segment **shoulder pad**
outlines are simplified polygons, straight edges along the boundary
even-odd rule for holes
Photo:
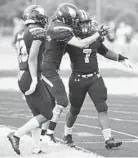
[[[32,35],[34,40],[44,40],[46,37],[46,30],[42,28],[38,27],[34,28],[31,28],[30,31]]]
[[[72,29],[68,27],[62,26],[57,26],[52,29],[54,30],[50,30],[49,29],[48,34],[51,38],[51,39],[59,41],[65,41],[63,42],[68,41],[74,36]]]
[[[68,31],[72,31],[70,32],[74,31],[69,27],[65,26],[58,26],[54,27],[55,32],[57,30],[63,30],[66,31],[64,30]]]

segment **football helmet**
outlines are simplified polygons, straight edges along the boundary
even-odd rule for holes
[[[73,27],[77,24],[78,20],[78,10],[73,4],[67,3],[63,3],[61,4],[60,4],[55,13],[55,15],[56,19],[61,21],[66,24]]]
[[[79,10],[79,17],[78,28],[79,28],[81,33],[83,34],[81,35],[87,35],[91,34],[91,18],[87,12],[83,10]]]
[[[79,22],[90,22],[91,21],[91,17],[90,16],[87,12],[83,10],[79,10]]]
[[[24,22],[25,20],[25,25],[34,24],[39,24],[44,28],[48,23],[48,16],[47,16],[45,11],[41,6],[37,5],[32,5],[30,6],[24,10],[23,17]]]

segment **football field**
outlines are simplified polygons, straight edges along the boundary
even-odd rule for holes
[[[138,157],[138,152],[137,148],[138,144],[138,90],[137,86],[138,82],[138,75],[130,74],[121,70],[111,69],[107,69],[103,68],[102,71],[108,91],[108,101],[110,122],[112,131],[112,135],[123,142],[122,146],[118,148],[110,150],[106,150],[104,146],[104,140],[99,126],[97,117],[97,113],[93,104],[88,96],[86,98],[82,109],[73,129],[73,139],[78,147],[80,147],[86,151],[89,152],[89,151],[105,157]],[[17,70],[16,55],[11,47],[3,44],[0,48],[1,48],[2,55],[0,59],[0,130],[5,132],[3,135],[0,131],[0,141],[1,139],[0,148],[0,157],[11,156],[9,157],[17,156],[12,150],[9,143],[5,137],[7,132],[11,129],[17,128],[27,122],[32,115],[28,107],[23,99],[21,94],[18,89],[16,80]],[[55,136],[62,141],[63,138],[65,121],[65,117],[69,107],[67,107],[63,112],[60,119],[55,132]],[[66,87],[67,89],[68,75],[68,71],[63,71],[61,73]],[[23,146],[21,150],[22,152],[27,151],[29,153],[28,149],[29,145],[28,144]],[[48,150],[52,152],[53,151],[47,148],[45,152]],[[5,60],[6,62],[2,61]]]
[[[97,113],[89,98],[86,98],[85,103],[73,130],[73,138],[77,146],[78,146],[90,151],[106,157],[138,157],[138,152],[137,148],[138,144],[138,101],[137,97],[115,96],[109,96],[108,104],[109,106],[109,113],[110,121],[112,129],[112,134],[115,138],[123,141],[123,145],[119,148],[111,150],[106,150],[104,146],[104,142],[99,126],[97,118]],[[8,92],[0,91],[0,124],[13,127],[19,127],[25,123],[32,115],[26,104],[22,99],[20,93],[16,92]],[[66,110],[67,112],[68,108],[63,112],[58,125],[55,132],[55,136],[61,139],[63,138]],[[12,156],[12,148],[10,156]]]

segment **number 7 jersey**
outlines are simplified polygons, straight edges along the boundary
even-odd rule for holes
[[[27,28],[29,27],[27,27],[23,30],[17,33],[16,38],[16,45],[18,56],[19,69],[22,70],[29,70],[28,66],[28,62],[29,54],[32,43],[34,40],[38,40],[42,41],[42,43],[39,49],[38,56],[38,71],[41,71],[42,55],[44,53],[45,49],[46,32],[46,30],[40,27],[36,27],[36,26],[34,27]]]
[[[69,45],[68,46],[67,44],[66,51],[69,55],[71,61],[72,71],[72,72],[86,74],[97,72],[99,71],[97,59],[97,53],[98,53],[104,56],[107,52],[108,50],[102,43],[101,39],[99,38],[97,41],[84,48],[83,49],[79,48]]]

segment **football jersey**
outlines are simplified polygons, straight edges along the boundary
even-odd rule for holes
[[[37,26],[33,27],[28,28],[28,27],[24,30],[23,30],[18,33],[17,32],[16,41],[16,46],[18,54],[19,69],[22,70],[29,70],[28,67],[28,61],[30,49],[33,41],[36,40],[41,40],[42,42],[42,43],[39,49],[38,56],[38,71],[42,70],[41,69],[42,57],[42,55],[45,50],[45,44],[46,34],[46,30],[40,27],[35,27]]]
[[[60,66],[61,60],[64,54],[65,50],[65,48],[68,42],[74,35],[72,29],[67,25],[60,22],[52,22],[47,31],[46,49],[46,50],[44,54],[43,63],[43,69],[49,69],[58,70]]]
[[[79,48],[69,45],[68,44],[66,48],[66,52],[70,53],[69,54],[69,55],[71,62],[72,71],[78,73],[87,74],[97,72],[99,71],[97,59],[97,53],[101,53],[99,54],[104,55],[107,53],[108,49],[105,47],[100,38],[97,41],[84,48],[83,49]]]

